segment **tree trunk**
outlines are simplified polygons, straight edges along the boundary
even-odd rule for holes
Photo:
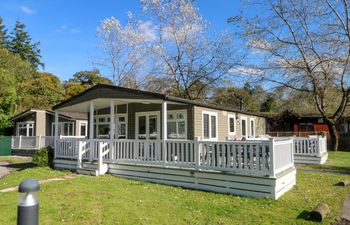
[[[327,216],[330,212],[329,206],[325,204],[321,203],[319,203],[313,211],[311,211],[310,215],[310,219],[313,221],[322,222],[323,219],[327,217]]]
[[[342,186],[346,186],[350,185],[350,180],[343,180],[339,182],[339,185]]]
[[[338,133],[336,128],[336,124],[332,121],[328,121],[329,131],[330,129],[331,144],[332,148],[334,151],[338,151],[339,143],[339,138]]]

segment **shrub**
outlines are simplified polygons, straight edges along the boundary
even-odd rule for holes
[[[53,167],[54,149],[50,147],[44,147],[36,152],[33,156],[33,163],[40,167]]]

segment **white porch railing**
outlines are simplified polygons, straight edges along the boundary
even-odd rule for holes
[[[321,156],[326,152],[327,152],[327,142],[326,137],[318,136],[310,136],[308,137],[294,137],[294,146],[295,144],[294,153],[295,155],[310,156],[316,156],[320,157]]]
[[[274,139],[254,141],[228,141],[222,142],[190,140],[169,140],[165,141],[165,149],[163,140],[100,140],[96,139],[92,140],[74,138],[70,139],[66,138],[57,140],[57,149],[55,152],[55,158],[66,158],[77,159],[77,166],[81,166],[82,160],[98,160],[100,166],[103,162],[117,163],[124,162],[138,164],[149,164],[167,167],[190,168],[198,170],[210,170],[275,177],[281,171],[294,167],[293,158],[293,139],[274,140]]]
[[[34,149],[34,150],[49,146],[52,147],[54,146],[54,137],[50,136],[12,136],[11,144],[11,148],[14,149]]]

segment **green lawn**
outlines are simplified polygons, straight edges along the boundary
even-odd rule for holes
[[[25,157],[9,156],[0,156],[0,162],[18,163],[32,162],[31,161],[33,160],[29,157]]]
[[[350,173],[350,152],[345,152],[337,151],[339,152],[329,151],[328,154],[328,159],[325,165],[307,165],[305,164],[297,165],[297,168],[302,169],[314,169],[328,171],[333,171],[346,172]]]
[[[180,188],[129,180],[106,175],[101,177],[77,176],[72,179],[43,184],[40,193],[40,224],[315,224],[301,218],[305,211],[311,210],[319,202],[323,202],[329,205],[332,212],[330,216],[323,224],[329,224],[340,216],[342,202],[350,189],[334,185],[340,180],[350,177],[349,175],[306,172],[297,171],[297,185],[290,191],[276,201],[268,199],[258,199],[190,190]],[[15,224],[16,216],[17,192],[0,193],[0,224]],[[1,187],[11,186],[27,177],[62,176],[65,172],[55,171],[45,168],[34,168],[14,173],[5,178],[8,182]]]

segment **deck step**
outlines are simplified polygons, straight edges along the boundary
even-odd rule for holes
[[[78,168],[77,171],[78,174],[83,174],[87,175],[98,176],[98,170],[90,168]]]
[[[98,163],[96,162],[83,162],[82,164],[82,168],[94,169],[97,170],[98,168]]]

